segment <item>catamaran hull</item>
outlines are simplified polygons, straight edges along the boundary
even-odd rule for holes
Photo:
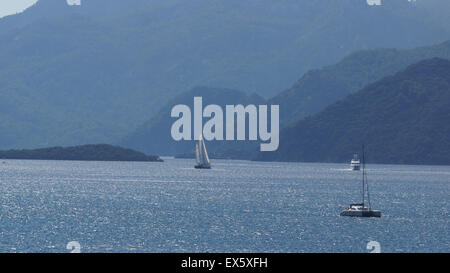
[[[369,211],[351,210],[346,210],[342,212],[341,211],[340,216],[357,217],[381,217],[381,212],[379,211],[367,210]]]
[[[211,169],[211,166],[200,165],[196,165],[195,168],[198,169]]]

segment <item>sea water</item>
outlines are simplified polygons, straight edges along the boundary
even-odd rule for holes
[[[78,244],[81,252],[369,252],[368,246],[375,241],[381,252],[450,252],[450,166],[367,165],[372,208],[382,212],[382,218],[360,218],[340,217],[341,206],[361,201],[361,171],[351,171],[348,164],[278,163],[223,160],[213,160],[211,170],[194,169],[194,159],[166,159],[164,163],[148,162],[107,162],[0,160],[0,252],[71,252],[66,247],[71,242]]]

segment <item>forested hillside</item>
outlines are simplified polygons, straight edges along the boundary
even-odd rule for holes
[[[353,153],[360,151],[361,145],[365,144],[369,161],[375,163],[416,164],[450,164],[450,61],[445,59],[433,58],[410,66],[405,70],[376,82],[334,104],[317,114],[300,121],[285,129],[281,133],[279,151],[272,153],[260,153],[258,160],[300,161],[313,162],[345,162],[350,160]]]
[[[63,0],[39,0],[37,4],[20,14],[0,18],[0,148],[48,147],[54,145],[76,145],[88,143],[112,143],[127,135],[155,114],[174,97],[196,86],[212,86],[235,89],[270,97],[287,88],[306,71],[334,63],[355,50],[378,48],[410,48],[442,42],[450,37],[449,17],[434,15],[432,6],[423,1],[391,0],[380,6],[368,6],[365,0],[324,0],[320,1],[294,0],[226,0],[221,1],[195,0],[148,1],[140,0],[125,1],[115,0],[83,0],[81,6],[67,6]]]

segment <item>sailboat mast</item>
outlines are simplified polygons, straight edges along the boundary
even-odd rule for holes
[[[362,157],[363,168],[362,175],[363,176],[362,183],[362,203],[364,208],[365,194],[365,158],[364,145],[363,143],[362,150],[363,159]]]
[[[365,153],[364,144],[363,147],[363,173],[362,171],[363,177],[363,202],[362,202],[364,207],[365,200],[365,196],[367,191],[367,200],[369,205],[369,209],[371,209],[370,195],[369,191],[369,187],[367,179],[367,174],[365,170]]]
[[[369,186],[367,176],[367,172],[364,172],[365,183],[365,187],[367,194],[367,198],[369,206],[369,209],[371,209],[371,204],[370,197]],[[365,163],[365,158],[364,161]]]
[[[199,141],[198,145],[199,147],[200,163],[203,164],[204,164],[204,160],[203,145],[203,141],[202,137]]]
[[[369,187],[367,179],[367,174],[366,176],[366,181],[365,185],[366,183],[367,194],[367,198],[369,205],[369,209],[371,209],[371,205],[370,196]]]

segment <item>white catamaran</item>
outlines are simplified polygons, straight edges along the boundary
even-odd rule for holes
[[[344,209],[340,214],[340,216],[361,217],[381,217],[381,212],[376,210],[372,210],[371,207],[368,182],[367,181],[367,174],[365,170],[365,166],[364,145],[363,147],[363,159],[362,166],[363,164],[362,173],[362,203],[358,204],[352,204],[347,208]],[[365,199],[367,202],[369,207],[366,207]],[[367,199],[366,198],[367,195]]]
[[[211,167],[210,161],[207,153],[205,143],[202,137],[202,135],[200,135],[198,142],[197,144],[196,142],[196,162],[197,164],[195,166],[196,169],[210,169]]]

